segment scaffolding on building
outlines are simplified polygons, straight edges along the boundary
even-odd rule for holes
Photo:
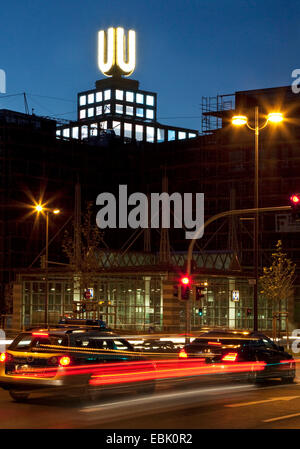
[[[201,123],[201,134],[209,134],[218,129],[222,128],[222,120],[224,111],[229,111],[234,109],[235,105],[235,94],[225,94],[223,95],[219,95],[212,97],[202,96],[201,110],[202,114]]]

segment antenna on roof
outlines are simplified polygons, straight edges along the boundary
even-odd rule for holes
[[[27,99],[25,91],[23,94],[24,98],[25,113],[29,115],[29,111]]]

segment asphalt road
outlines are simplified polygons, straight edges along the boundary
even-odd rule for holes
[[[300,429],[300,376],[292,385],[286,385],[274,380],[262,386],[258,387],[241,382],[216,378],[205,379],[195,382],[168,382],[158,385],[155,393],[151,395],[128,394],[124,392],[105,396],[92,401],[84,402],[78,399],[68,399],[55,397],[39,396],[34,397],[26,403],[15,403],[6,391],[0,389],[0,429],[7,429]]]

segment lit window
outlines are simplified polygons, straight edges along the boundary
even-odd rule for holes
[[[97,128],[97,124],[91,124],[90,129],[90,136],[97,136],[98,132],[96,131],[98,131]]]
[[[96,115],[102,115],[102,106],[97,106],[96,109]]]
[[[126,106],[126,115],[133,115],[133,107],[131,106]]]
[[[195,138],[196,137],[196,133],[189,133],[188,136],[190,138]]]
[[[104,113],[107,114],[111,112],[111,105],[110,104],[106,104],[105,106],[104,104]]]
[[[88,103],[90,104],[94,103],[94,93],[90,93],[92,94],[88,94]]]
[[[79,102],[80,106],[82,106],[86,105],[86,97],[87,96],[83,95],[79,97]]]
[[[134,100],[134,96],[133,92],[126,92],[126,101],[131,102],[135,101]]]
[[[157,129],[157,142],[163,142],[165,139],[165,130],[163,129]]]
[[[63,130],[63,136],[66,137],[70,137],[70,130],[71,129],[67,128]]]
[[[143,126],[141,125],[136,125],[135,128],[135,136],[136,140],[141,141],[143,140]]]
[[[139,117],[144,117],[144,109],[142,108],[137,108],[136,111],[136,116]]]
[[[146,130],[146,141],[148,142],[152,142],[153,144],[154,140],[154,127],[148,127],[147,125]]]
[[[132,124],[128,123],[125,123],[124,126],[124,137],[131,138],[132,136]]]
[[[124,95],[124,91],[122,90],[116,90],[115,93],[116,100],[123,100]]]
[[[153,119],[154,117],[154,111],[150,109],[147,109],[146,112],[146,118],[149,119]]]
[[[168,130],[168,141],[176,140],[175,139],[175,130]]]
[[[118,114],[123,114],[123,105],[121,104],[117,104],[115,105],[116,111],[114,111]]]
[[[107,129],[107,121],[104,121],[100,123],[100,129]]]
[[[59,136],[61,135],[61,130],[56,130],[56,135]]]
[[[94,115],[94,108],[89,108],[88,111],[88,117],[93,117]]]
[[[144,102],[144,95],[142,94],[137,93],[136,96],[136,103],[138,103],[143,104]]]
[[[101,92],[96,92],[96,102],[101,102],[103,97],[102,96],[102,92],[100,91]]]
[[[86,118],[86,110],[85,109],[81,109],[80,112],[80,119],[82,119]]]
[[[119,136],[120,136],[121,132],[121,126],[120,122],[116,121],[113,121],[112,124],[113,129],[116,135]]]
[[[150,95],[147,95],[146,98],[146,104],[149,106],[154,106],[154,96]]]
[[[88,137],[88,127],[89,126],[85,125],[81,127],[81,138],[83,139]]]
[[[180,131],[178,133],[178,138],[179,140],[186,139],[186,132]]]
[[[78,139],[79,135],[79,128],[77,127],[73,127],[72,130],[72,136],[74,139]]]
[[[111,98],[111,90],[109,89],[110,90],[105,90],[104,93],[104,100],[110,100]]]

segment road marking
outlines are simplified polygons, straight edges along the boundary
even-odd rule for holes
[[[263,422],[270,422],[282,420],[292,418],[298,416],[300,416],[300,413],[294,413],[296,414],[285,415],[280,417],[270,418],[272,419],[263,420]]]
[[[225,405],[225,407],[232,407],[230,408],[237,407],[248,406],[261,404],[271,402],[283,400],[283,401],[287,401],[299,398],[300,396],[283,396],[285,397],[280,397],[274,398],[258,401],[247,402],[243,403],[229,404]]]

